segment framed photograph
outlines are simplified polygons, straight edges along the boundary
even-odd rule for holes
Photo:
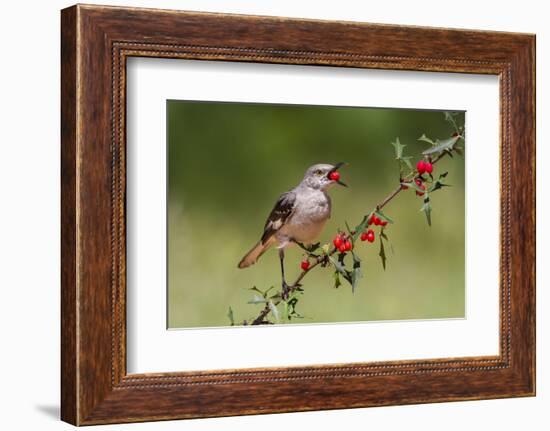
[[[76,425],[97,424],[529,396],[535,392],[535,35],[81,5],[62,10],[62,185],[62,419]]]

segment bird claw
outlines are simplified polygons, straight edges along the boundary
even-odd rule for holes
[[[281,296],[284,301],[288,300],[289,294],[293,286],[289,286],[284,280],[282,283],[282,292]]]

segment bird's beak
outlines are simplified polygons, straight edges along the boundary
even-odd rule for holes
[[[329,171],[328,175],[330,178],[330,174],[336,171],[341,167],[347,165],[347,163],[345,162],[339,162],[334,165],[334,167]],[[335,181],[340,185],[346,187],[348,187],[347,184],[346,184],[339,179]]]

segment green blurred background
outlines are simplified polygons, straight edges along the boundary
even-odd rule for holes
[[[416,140],[424,133],[432,139],[449,137],[454,131],[440,111],[344,107],[168,101],[168,327],[173,328],[229,325],[227,313],[231,305],[237,323],[255,316],[262,305],[247,304],[253,293],[246,289],[256,286],[262,290],[272,285],[281,286],[277,250],[271,249],[251,268],[237,270],[239,260],[261,236],[264,223],[279,194],[297,185],[310,165],[317,163],[350,162],[340,173],[350,188],[332,187],[333,212],[320,240],[327,243],[347,220],[353,226],[397,185],[398,177],[394,148],[389,144],[398,136],[414,164],[428,144]],[[346,282],[338,289],[334,289],[331,269],[313,270],[304,281],[305,291],[296,310],[305,316],[291,323],[304,323],[465,317],[465,217],[464,158],[443,158],[435,167],[435,174],[449,170],[447,181],[452,186],[432,194],[432,227],[427,226],[424,214],[419,211],[423,201],[411,190],[400,194],[383,211],[396,222],[386,229],[389,240],[387,270],[383,270],[378,254],[380,243],[361,243],[356,250],[363,261],[363,276],[354,295]],[[286,254],[287,279],[293,280],[298,273],[302,252],[293,246]],[[464,124],[464,112],[457,116],[458,125]]]

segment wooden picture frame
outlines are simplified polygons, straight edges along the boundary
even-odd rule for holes
[[[329,409],[525,396],[535,395],[535,35],[371,24],[78,5],[62,11],[61,41],[62,171],[62,235],[61,416],[64,421],[77,425]],[[143,374],[126,374],[125,151],[125,64],[130,56],[312,65],[401,70],[455,72],[498,75],[500,79],[501,192],[500,243],[500,355],[494,356],[237,370]],[[521,223],[512,222],[521,213]]]

